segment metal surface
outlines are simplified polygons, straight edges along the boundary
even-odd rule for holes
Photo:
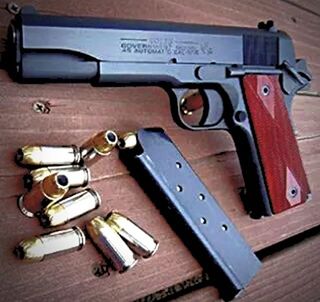
[[[122,149],[134,148],[137,144],[136,134],[133,132],[126,132],[128,133],[124,133],[120,135],[119,136],[118,146],[121,150]]]
[[[216,281],[222,295],[226,297],[231,298],[243,290],[259,270],[261,263],[233,224],[220,207],[216,201],[169,138],[162,129],[150,128],[137,131],[137,139],[139,143],[139,148],[127,149],[120,150],[120,157],[127,166],[132,174],[154,201],[168,221],[206,270]]]
[[[60,173],[51,174],[38,183],[28,192],[23,195],[19,196],[17,201],[18,203],[18,207],[22,213],[26,216],[30,218],[34,217],[37,212],[41,210],[41,208],[46,206],[51,203],[57,201],[65,196],[69,189],[68,178],[64,174],[60,172]]]
[[[131,220],[123,215],[117,212],[111,212],[106,218],[107,224],[119,234],[136,254],[145,258],[148,258],[155,254],[159,246],[159,242],[154,239],[153,237]]]
[[[77,164],[81,161],[80,153],[79,149],[75,146],[25,146],[17,151],[16,156],[16,162],[23,165],[38,165],[42,166],[47,165],[62,165]]]
[[[81,151],[81,156],[83,161],[88,164],[91,164],[97,161],[101,156],[105,156],[109,154],[116,146],[118,142],[118,138],[117,135],[114,131],[108,130],[107,131],[103,131],[97,134],[82,145],[80,149]]]
[[[15,253],[17,257],[23,260],[31,262],[38,262],[43,260],[47,258],[48,256],[55,255],[82,249],[85,244],[85,236],[81,229],[77,227],[72,227],[74,228],[63,230],[57,231],[50,233],[37,236],[21,241],[15,249]]]
[[[128,270],[134,266],[138,262],[135,258],[133,253],[127,245],[121,238],[119,234],[108,225],[102,217],[98,216],[88,222],[86,226],[88,233],[95,244],[100,250],[111,262],[116,270],[122,273]]]
[[[33,185],[41,181],[46,177],[52,174],[60,172],[67,176],[69,183],[69,187],[85,187],[90,180],[90,171],[88,168],[75,165],[67,165],[65,166],[52,166],[39,168],[31,171],[23,177],[24,185],[27,189],[31,189]]]
[[[80,192],[74,194],[53,204],[49,205],[43,209],[41,213],[40,218],[42,225],[46,227],[52,227],[64,224],[91,211],[92,211],[99,207],[101,203],[101,199],[98,193],[91,189],[87,189]]]
[[[304,60],[296,60],[292,40],[287,34],[278,30],[271,22],[264,24],[260,23],[259,28],[248,28],[226,27],[130,20],[106,20],[95,18],[85,18],[41,15],[31,11],[22,9],[9,28],[9,50],[11,66],[9,70],[12,76],[22,82],[83,81],[111,86],[128,85],[157,85],[162,87],[169,93],[173,118],[178,125],[189,130],[228,130],[232,136],[236,146],[246,187],[245,207],[254,218],[272,215],[271,202],[263,172],[262,164],[243,93],[241,79],[244,74],[279,74],[287,110],[291,110],[293,95],[299,90],[307,86],[311,77]],[[189,124],[181,107],[181,103],[190,90],[198,89],[203,98],[203,107],[202,116],[196,124]],[[238,116],[246,117],[239,121]]]

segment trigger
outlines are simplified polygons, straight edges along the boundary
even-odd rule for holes
[[[189,90],[184,96],[181,100],[180,105],[180,110],[183,115],[192,115],[194,111],[201,109],[203,106],[202,96],[201,95],[198,89],[194,89],[196,90]]]
[[[215,90],[205,90],[203,94],[203,114],[201,119],[199,123],[200,126],[213,126],[218,124],[223,118],[223,101],[221,95]]]

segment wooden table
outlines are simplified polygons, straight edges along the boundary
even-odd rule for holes
[[[247,240],[263,261],[263,268],[238,301],[319,301],[320,297],[320,238],[318,225],[320,225],[320,189],[318,185],[320,174],[320,100],[319,96],[296,96],[293,108],[293,118],[297,129],[299,146],[313,194],[312,202],[275,216],[258,220],[251,220],[244,211],[237,189],[244,185],[234,145],[228,134],[221,132],[192,133],[179,128],[172,122],[167,94],[159,88],[99,88],[84,84],[21,85],[13,82],[5,71],[0,70],[0,187],[2,208],[0,221],[1,261],[0,301],[131,301],[137,299],[141,301],[154,301],[175,297],[199,287],[205,287],[180,297],[177,301],[213,301],[219,298],[215,287],[209,286],[202,269],[119,160],[116,151],[92,167],[92,181],[89,185],[100,192],[103,202],[99,209],[67,225],[72,226],[76,224],[80,226],[96,215],[104,215],[112,209],[117,209],[130,217],[160,240],[160,249],[154,257],[142,261],[132,270],[124,274],[113,274],[99,278],[93,275],[94,267],[103,260],[89,241],[82,251],[34,264],[23,263],[14,257],[12,250],[20,240],[44,232],[37,221],[24,217],[16,207],[16,197],[23,192],[22,177],[27,171],[16,166],[13,159],[16,149],[27,144],[82,144],[90,136],[103,129],[114,129],[118,131],[134,130],[141,127],[158,126],[164,127],[185,156]],[[278,28],[287,32],[294,40],[297,56],[306,58],[314,77],[311,90],[320,91],[320,1],[286,0],[279,1],[191,0],[143,0],[41,1],[17,1],[19,5],[32,4],[42,13],[142,19],[254,27],[261,20],[273,19]],[[7,25],[12,16],[4,9],[6,1],[0,1],[0,36],[4,39]],[[34,105],[37,101],[43,103],[50,109],[49,113],[36,112]]]

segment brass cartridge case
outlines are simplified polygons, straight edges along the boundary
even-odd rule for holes
[[[48,176],[52,174],[62,172],[68,179],[70,187],[85,187],[89,183],[90,179],[90,170],[86,167],[82,167],[74,165],[68,165],[64,166],[56,166],[42,167],[31,171],[23,177],[25,187],[30,190],[33,185],[41,181]]]
[[[83,215],[99,207],[101,203],[101,199],[98,193],[91,189],[87,189],[70,196],[46,207],[45,207],[41,213],[40,220],[42,225],[46,227],[51,227],[61,225],[66,223],[73,219]]]
[[[135,258],[133,253],[127,245],[121,238],[105,221],[102,217],[98,216],[88,222],[86,227],[89,234],[92,240],[95,244],[101,251],[112,263],[114,268],[121,273],[126,271],[133,267],[137,262]]]
[[[132,220],[117,212],[111,212],[106,219],[107,224],[119,234],[136,254],[145,258],[152,256],[157,251],[159,244],[153,237],[141,228],[135,223]]]
[[[20,210],[25,216],[30,217],[34,217],[35,213],[41,210],[41,208],[46,206],[50,203],[57,201],[65,196],[69,189],[69,183],[68,179],[63,173],[58,173],[50,175],[34,186],[31,191],[30,191],[25,194],[18,197],[18,206]]]
[[[97,134],[93,137],[89,139],[86,143],[81,146],[81,154],[82,160],[86,163],[92,164],[94,163],[102,157],[107,155],[114,149],[117,144],[118,140],[117,134],[110,130],[106,130],[108,131],[104,131]]]
[[[62,165],[79,164],[81,160],[81,156],[79,148],[73,145],[69,146],[25,146],[19,149],[16,154],[16,162],[23,165],[36,165],[43,166],[58,165]]]
[[[72,227],[74,228],[62,230],[40,235],[21,241],[15,249],[15,253],[17,257],[23,260],[31,262],[38,262],[43,260],[49,256],[69,252],[76,250],[80,250],[85,244],[86,239],[84,234],[82,230],[77,227]]]

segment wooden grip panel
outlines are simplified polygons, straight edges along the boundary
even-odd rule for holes
[[[243,79],[244,92],[246,100],[247,108],[250,118],[260,159],[273,212],[278,213],[307,201],[310,195],[310,190],[295,137],[288,114],[279,82],[278,76],[273,75],[269,76],[263,75],[246,75]]]

